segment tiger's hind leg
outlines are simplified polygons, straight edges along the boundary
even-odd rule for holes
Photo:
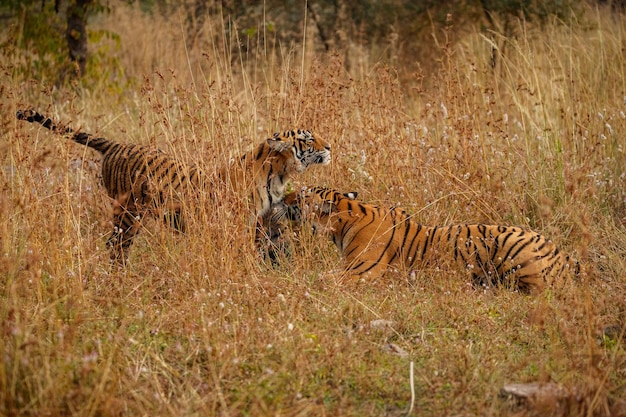
[[[117,264],[124,264],[127,262],[131,246],[140,228],[140,221],[143,213],[139,205],[130,193],[114,198],[113,205],[113,229],[107,241],[107,246],[111,253],[111,262]]]

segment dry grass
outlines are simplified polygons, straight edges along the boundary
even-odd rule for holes
[[[410,364],[414,363],[415,415],[520,415],[498,396],[501,387],[508,382],[554,381],[579,393],[574,402],[581,415],[614,415],[626,393],[625,317],[626,313],[626,143],[626,72],[624,18],[592,15],[588,23],[552,24],[543,29],[520,26],[520,38],[508,40],[495,70],[489,66],[490,42],[478,33],[449,46],[439,31],[433,71],[422,75],[352,57],[353,71],[347,74],[338,56],[317,54],[313,47],[270,45],[265,52],[233,58],[219,35],[221,22],[207,22],[207,44],[185,51],[178,19],[156,23],[129,9],[98,23],[120,33],[127,50],[116,52],[129,75],[148,74],[121,95],[112,95],[106,86],[58,90],[10,75],[15,61],[3,61],[0,88],[1,149],[0,242],[0,415],[406,415],[411,405]],[[341,259],[327,241],[302,231],[293,259],[274,270],[247,250],[226,207],[214,207],[223,222],[197,222],[194,233],[181,237],[150,221],[131,252],[132,265],[126,270],[109,269],[105,243],[111,209],[98,180],[98,159],[92,152],[15,119],[15,110],[28,105],[77,127],[124,141],[154,144],[183,159],[215,168],[274,131],[295,127],[312,128],[334,144],[332,166],[314,169],[294,181],[294,186],[313,184],[358,191],[363,200],[388,205],[399,203],[424,223],[485,222],[529,226],[547,235],[581,260],[586,275],[572,288],[531,297],[505,291],[475,291],[452,271],[422,271],[413,281],[399,274],[360,288],[344,288],[324,280],[324,272],[337,268]],[[544,409],[520,411],[523,415],[564,410],[548,402]]]

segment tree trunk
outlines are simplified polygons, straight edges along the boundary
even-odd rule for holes
[[[76,64],[77,76],[82,76],[85,72],[87,57],[87,41],[86,24],[88,7],[94,0],[70,0],[67,11],[67,26],[66,37],[71,61]]]

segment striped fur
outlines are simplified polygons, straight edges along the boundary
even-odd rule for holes
[[[227,192],[232,192],[240,196],[254,208],[248,219],[259,228],[275,226],[264,224],[272,207],[282,201],[287,180],[294,174],[302,173],[311,165],[327,165],[330,161],[330,145],[322,139],[305,130],[293,130],[275,134],[218,172],[217,178],[207,176],[199,166],[185,164],[159,150],[135,144],[123,144],[104,138],[97,138],[90,134],[58,126],[48,118],[32,110],[17,111],[17,119],[40,124],[51,131],[68,136],[77,143],[90,147],[102,154],[102,179],[108,195],[114,202],[113,231],[107,243],[111,250],[111,258],[118,262],[127,260],[129,250],[139,229],[140,221],[146,215],[158,216],[163,215],[167,223],[178,230],[185,231],[184,212],[183,207],[205,187],[209,192],[218,184],[226,187]],[[258,229],[257,238],[264,233]]]
[[[461,266],[476,284],[486,286],[502,285],[526,292],[535,292],[564,280],[570,269],[570,264],[577,269],[576,265],[550,241],[538,233],[517,227],[481,224],[426,227],[411,220],[411,216],[399,208],[385,209],[356,200],[356,193],[342,193],[328,188],[317,187],[304,191],[295,204],[290,196],[291,205],[296,204],[304,211],[300,214],[297,209],[290,209],[290,217],[311,218],[315,229],[321,229],[328,233],[345,258],[347,275],[354,280],[379,277],[390,267],[409,271],[447,262]]]

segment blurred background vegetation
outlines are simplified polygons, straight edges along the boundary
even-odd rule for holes
[[[0,41],[1,48],[18,52],[23,60],[12,71],[59,85],[80,77],[85,82],[105,82],[122,89],[129,75],[120,63],[121,39],[119,34],[98,25],[99,19],[130,5],[157,19],[178,19],[188,50],[208,48],[218,37],[235,61],[259,54],[266,54],[278,46],[282,48],[308,43],[313,52],[332,52],[342,55],[344,66],[350,71],[354,60],[366,53],[370,60],[427,72],[435,69],[433,47],[442,43],[458,42],[464,34],[481,30],[493,43],[492,65],[496,66],[497,50],[506,48],[501,40],[516,36],[519,20],[538,25],[555,20],[564,23],[584,19],[582,10],[590,10],[589,6],[611,7],[616,14],[624,10],[625,0],[594,0],[587,2],[576,0],[525,1],[517,0],[422,0],[317,0],[313,1],[245,0],[206,1],[202,0],[139,0],[135,1],[81,0],[4,0],[0,5],[0,22],[11,30]],[[219,27],[218,31],[206,33],[209,27]]]

